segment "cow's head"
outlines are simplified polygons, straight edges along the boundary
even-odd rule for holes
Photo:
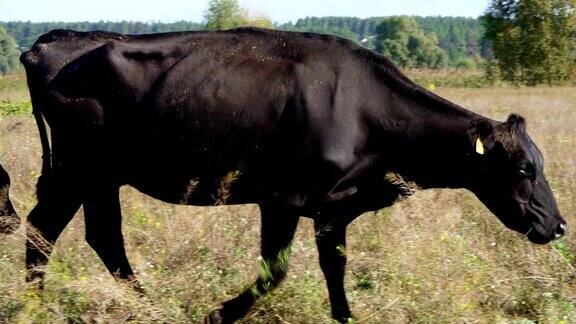
[[[20,224],[20,220],[14,209],[9,197],[10,180],[7,172],[0,166],[0,233],[5,234],[11,234],[17,229]]]
[[[506,122],[495,125],[487,121],[479,120],[475,121],[469,132],[474,151],[475,169],[474,183],[469,187],[483,203],[509,228],[526,235],[532,243],[544,244],[564,235],[566,228],[566,223],[560,215],[555,199],[544,174],[543,158],[541,152],[526,132],[526,127],[524,119],[517,115],[511,115]]]

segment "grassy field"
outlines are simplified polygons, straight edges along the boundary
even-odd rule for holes
[[[413,197],[390,208],[362,216],[349,227],[349,262],[346,283],[349,299],[358,323],[576,323],[576,238],[572,229],[563,239],[547,246],[532,245],[519,235],[507,230],[468,191],[430,190],[419,192]],[[257,206],[199,208],[168,205],[147,197],[128,187],[122,190],[123,227],[129,258],[148,294],[148,298],[138,298],[113,280],[95,254],[84,241],[83,217],[81,211],[68,227],[57,244],[49,269],[46,291],[40,296],[29,290],[24,282],[24,231],[22,227],[15,235],[0,238],[0,322],[40,323],[89,322],[198,322],[209,311],[246,288],[258,273],[259,213]],[[438,84],[436,91],[441,95],[479,113],[502,120],[511,112],[518,112],[527,118],[529,131],[545,154],[547,175],[569,226],[576,224],[576,158],[576,88],[445,88]],[[244,323],[330,323],[327,293],[317,259],[311,221],[302,218],[293,249],[290,272],[281,287],[258,303]],[[28,114],[27,94],[22,76],[9,76],[0,81],[0,160],[13,178],[12,197],[18,212],[24,217],[35,204],[34,189],[40,166],[40,146],[34,121]]]

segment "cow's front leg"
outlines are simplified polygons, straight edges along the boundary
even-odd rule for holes
[[[288,270],[288,261],[290,254],[290,246],[298,223],[299,217],[292,213],[286,211],[282,208],[268,205],[261,205],[261,254],[262,258],[259,277],[248,289],[235,298],[224,303],[220,309],[211,313],[205,320],[205,322],[212,323],[231,323],[245,316],[248,312],[250,308],[258,298],[266,294],[278,286],[285,277]]]
[[[139,293],[143,293],[141,286],[135,277],[126,255],[121,227],[122,223],[118,187],[106,186],[102,186],[92,189],[90,193],[86,198],[84,202],[85,223],[86,231],[86,241],[95,251],[101,259],[109,271],[116,279],[127,283],[131,286]]]
[[[80,200],[77,194],[73,189],[74,185],[64,173],[59,171],[50,170],[42,174],[38,180],[37,189],[37,196],[38,202],[28,216],[27,221],[26,261],[27,275],[26,280],[29,282],[38,282],[40,290],[43,288],[45,271],[44,267],[47,263],[53,248],[54,244],[66,226],[73,217],[81,204]]]
[[[345,268],[347,259],[346,254],[346,224],[336,222],[336,223],[327,222],[320,220],[315,220],[316,241],[319,254],[320,265],[326,280],[332,311],[332,315],[335,320],[343,323],[347,323],[351,317],[351,313],[348,304],[344,288],[344,284]]]

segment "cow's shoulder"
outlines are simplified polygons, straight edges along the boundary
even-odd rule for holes
[[[144,42],[131,42],[124,39],[107,38],[97,47],[67,62],[60,70],[52,83],[52,87],[72,97],[82,97],[86,96],[99,97],[99,94],[108,96],[120,92],[138,101],[149,89],[158,76],[169,68],[176,62],[181,59],[184,53],[168,45],[164,46],[157,44],[153,46]]]

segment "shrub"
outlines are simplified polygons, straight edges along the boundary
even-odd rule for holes
[[[15,102],[11,100],[5,99],[0,102],[0,113],[7,116],[18,116],[31,115],[32,111],[32,105],[30,100],[19,102]]]

